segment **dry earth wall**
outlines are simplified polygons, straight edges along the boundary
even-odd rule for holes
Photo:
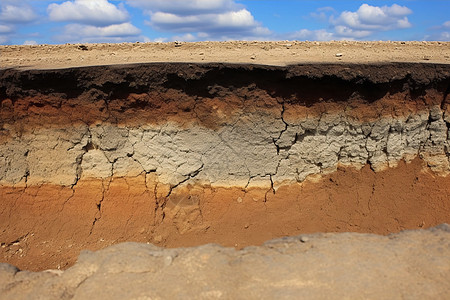
[[[223,64],[158,64],[92,67],[55,70],[2,70],[0,74],[0,192],[2,204],[0,223],[0,238],[4,260],[29,268],[64,267],[73,262],[80,248],[98,249],[122,241],[148,241],[163,246],[191,245],[213,242],[239,247],[260,243],[270,238],[307,232],[328,231],[372,232],[385,234],[408,228],[427,227],[450,221],[449,137],[450,117],[450,66],[435,64],[388,63],[367,65],[321,64],[294,65],[285,67]],[[37,257],[44,249],[50,253],[50,259]]]

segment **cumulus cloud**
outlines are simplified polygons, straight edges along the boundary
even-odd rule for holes
[[[412,26],[407,16],[413,12],[408,7],[395,4],[388,6],[372,6],[367,4],[363,4],[355,11],[348,11],[338,12],[332,7],[322,7],[309,14],[309,17],[328,25],[327,29],[312,30],[302,29],[295,32],[284,35],[284,38],[302,40],[315,40],[319,41],[342,40],[356,40],[369,39],[373,35],[380,32],[399,29],[408,28]]]
[[[264,38],[271,34],[271,31],[255,20],[253,16],[247,9],[231,0],[195,0],[191,1],[177,0],[170,1],[152,0],[129,0],[128,3],[133,6],[143,9],[151,18],[146,24],[157,30],[165,32],[184,33],[180,36],[184,40],[201,40],[210,39],[214,40],[233,39],[241,39]]]
[[[358,30],[347,27],[345,26],[339,25],[334,28],[336,35],[337,36],[349,39],[360,39],[365,38],[373,34],[373,31],[365,30]]]
[[[441,32],[436,39],[436,40],[441,41],[450,41],[450,32]]]
[[[17,29],[25,24],[33,22],[39,18],[31,6],[27,4],[27,1],[2,0],[0,7],[0,44],[4,44],[9,43],[12,37],[17,35]]]
[[[23,4],[9,4],[9,2],[5,2],[7,3],[1,5],[0,18],[1,22],[6,23],[28,23],[36,20],[37,16],[33,10],[29,5]]]
[[[123,23],[129,20],[129,15],[123,5],[116,6],[106,0],[77,0],[73,1],[67,1],[60,4],[53,3],[48,6],[47,10],[51,21],[72,22],[97,26],[105,26]]]
[[[116,24],[103,27],[99,27],[90,25],[70,24],[65,26],[65,33],[69,35],[89,36],[94,37],[118,37],[135,36],[140,34],[140,30],[130,23],[124,23],[120,24]]]
[[[328,41],[334,39],[334,34],[324,29],[318,30],[313,30],[303,29],[293,33],[288,36],[288,39],[293,40],[301,40],[320,41]]]
[[[341,37],[358,38],[364,38],[376,32],[408,28],[412,26],[407,17],[412,12],[408,7],[395,4],[391,6],[385,6],[379,7],[366,4],[362,4],[357,11],[353,12],[349,11],[344,11],[336,18],[332,16],[330,19],[331,24],[335,25],[336,34]]]
[[[251,31],[258,28],[258,24],[248,10],[243,9],[238,11],[233,11],[217,14],[187,15],[183,16],[170,13],[160,12],[153,13],[151,16],[151,20],[148,24],[162,31],[187,32],[198,32],[202,31],[209,32],[235,32],[233,31],[246,32]]]
[[[139,36],[142,31],[130,23],[128,21],[127,23],[108,25],[110,26],[98,26],[79,24],[69,24],[64,27],[63,34],[57,38],[61,41],[72,42],[106,42],[135,41],[140,38]]]
[[[66,1],[60,4],[54,3],[49,5],[47,10],[51,21],[71,22],[64,26],[61,34],[54,37],[61,42],[121,42],[143,40],[146,38],[141,36],[141,30],[129,22],[130,16],[123,4],[119,3],[117,6],[107,0],[76,0],[72,1]]]
[[[27,40],[22,44],[25,45],[38,45],[38,43],[36,41],[32,40]]]
[[[318,8],[315,12],[310,13],[310,16],[322,22],[327,22],[329,18],[329,14],[331,13],[335,13],[337,11],[333,8],[328,6],[326,7],[322,7]]]
[[[212,13],[217,14],[227,11],[234,10],[243,7],[235,3],[234,0],[192,0],[188,1],[184,0],[128,0],[128,3],[133,6],[149,11],[155,12],[159,11],[174,14],[181,16],[191,15],[208,14]]]
[[[14,30],[13,26],[0,24],[0,34],[12,33]]]

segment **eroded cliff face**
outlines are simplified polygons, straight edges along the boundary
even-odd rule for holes
[[[122,241],[147,241],[164,246],[182,246],[214,242],[238,247],[260,243],[270,238],[307,232],[328,231],[349,231],[387,233],[407,228],[427,227],[450,221],[450,140],[448,132],[450,125],[450,65],[406,64],[371,65],[299,65],[284,67],[212,64],[157,64],[53,70],[2,71],[0,78],[1,115],[0,146],[0,192],[2,204],[0,230],[3,258],[17,265],[33,268],[67,266],[82,248],[96,249]],[[50,252],[50,257],[38,257],[43,250]]]

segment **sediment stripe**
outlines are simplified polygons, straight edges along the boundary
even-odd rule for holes
[[[422,158],[435,173],[446,176],[450,171],[449,160],[448,118],[439,106],[432,106],[427,110],[418,111],[397,117],[385,116],[366,122],[356,121],[344,111],[334,113],[327,111],[318,117],[308,116],[294,119],[291,114],[288,120],[283,117],[290,109],[285,109],[277,119],[261,111],[239,115],[233,123],[226,123],[215,129],[193,126],[183,128],[169,122],[161,126],[150,125],[134,128],[104,124],[64,128],[36,129],[32,132],[11,138],[0,144],[0,182],[4,185],[34,185],[49,183],[69,186],[84,178],[103,178],[155,173],[161,183],[177,186],[188,181],[223,187],[279,186],[284,183],[301,182],[311,175],[321,175],[334,172],[339,165],[352,166],[359,169],[368,163],[376,171],[398,164],[400,160],[410,161],[416,157]]]

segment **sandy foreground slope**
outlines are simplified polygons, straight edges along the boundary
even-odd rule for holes
[[[202,63],[212,62],[265,64],[272,65],[282,65],[302,63],[366,63],[389,62],[415,62],[450,63],[450,42],[297,42],[289,41],[267,42],[254,42],[235,41],[231,42],[159,43],[92,44],[41,45],[37,46],[0,46],[0,68],[23,68],[46,69],[76,67],[98,65],[162,62],[179,62]]]
[[[0,47],[0,299],[105,299],[148,299],[199,298],[203,299],[398,298],[445,299],[450,292],[449,226],[450,214],[450,42],[294,42],[240,42],[81,44]]]
[[[450,225],[441,225],[435,228],[419,231],[408,231],[388,236],[349,233],[306,235],[273,240],[258,247],[249,247],[238,251],[216,245],[205,245],[194,248],[163,249],[152,245],[133,243],[123,243],[96,252],[84,251],[75,265],[66,271],[50,270],[36,273],[18,270],[10,265],[0,264],[0,298],[5,299],[218,299],[448,299],[450,288],[448,281],[450,274]]]

